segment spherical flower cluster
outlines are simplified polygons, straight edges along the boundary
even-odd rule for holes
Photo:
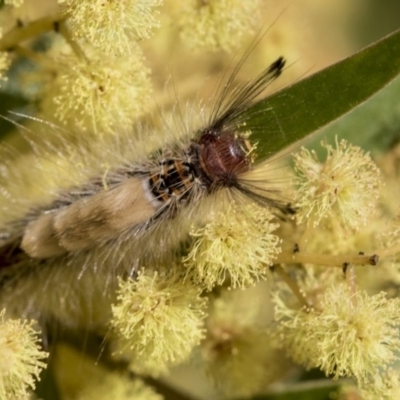
[[[4,51],[0,51],[0,88],[1,86],[1,81],[4,81],[8,79],[3,74],[7,71],[11,64],[10,56],[8,52]],[[2,30],[0,27],[0,40],[2,37]]]
[[[361,387],[359,391],[361,395],[363,400],[391,400],[400,398],[400,371],[397,369],[390,368],[386,371],[381,371],[380,375],[378,373],[373,376],[371,381]]]
[[[9,5],[11,5],[15,7],[19,7],[23,5],[25,0],[5,0],[4,4]]]
[[[280,252],[279,239],[273,232],[278,228],[278,224],[272,222],[273,216],[270,210],[249,203],[245,213],[242,209],[231,208],[215,215],[211,222],[201,228],[191,232],[191,236],[196,238],[185,261],[187,269],[187,276],[210,290],[216,285],[223,284],[228,277],[233,288],[238,287],[242,288],[253,284],[267,276],[269,264],[273,262],[275,256]]]
[[[4,71],[5,73],[8,69],[11,63],[9,55],[7,52],[0,52],[0,88],[1,86],[1,81],[4,81],[8,79],[4,76]]]
[[[185,2],[185,7],[180,20],[182,38],[194,48],[205,48],[214,51],[224,50],[225,51],[230,51],[237,46],[240,41],[241,36],[252,31],[252,27],[255,22],[255,18],[258,14],[259,0],[239,1],[241,0],[212,0],[201,2],[194,0]]]
[[[383,230],[383,229],[378,232],[377,238],[381,246],[385,248],[399,248],[400,246],[400,215],[398,215],[391,220],[386,222],[385,227],[387,229]],[[400,253],[400,248],[399,250]]]
[[[20,320],[4,320],[4,309],[0,314],[0,400],[5,400],[29,397],[29,389],[35,389],[35,380],[38,379],[41,371],[47,365],[42,361],[49,355],[40,349],[38,334],[33,327],[33,321],[29,322]]]
[[[276,318],[279,323],[279,327],[277,332],[278,342],[285,347],[287,354],[297,362],[309,368],[318,367],[328,375],[333,375],[335,379],[344,376],[353,376],[361,383],[366,382],[377,373],[378,368],[384,368],[394,362],[400,349],[400,343],[398,327],[400,323],[400,299],[386,299],[384,292],[370,297],[362,290],[351,294],[346,285],[342,284],[327,289],[317,309],[295,309],[287,307],[284,301],[279,298],[279,292],[274,297]]]
[[[227,395],[234,395],[234,397],[247,397],[259,392],[274,380],[278,378],[287,365],[281,353],[269,345],[271,341],[269,334],[260,322],[260,311],[255,298],[248,290],[223,291],[221,296],[213,301],[209,317],[207,321],[207,336],[203,344],[203,357],[209,373],[220,390]]]
[[[161,273],[141,271],[136,280],[121,281],[117,301],[112,307],[113,316],[111,324],[118,337],[118,352],[128,355],[132,355],[132,368],[136,371],[144,371],[153,374],[165,371],[168,366],[179,363],[188,358],[193,348],[199,344],[204,335],[203,320],[205,316],[206,299],[200,297],[201,291],[189,283],[183,283],[178,274],[165,275]]]
[[[380,181],[380,172],[378,168],[373,162],[368,154],[365,154],[361,148],[349,145],[344,139],[334,147],[326,143],[321,144],[327,151],[327,160],[323,163],[319,162],[315,151],[310,151],[304,148],[294,156],[295,168],[298,174],[298,198],[297,205],[299,210],[297,217],[299,222],[307,221],[315,226],[319,224],[321,220],[328,218],[339,221],[343,227],[357,230],[366,224],[370,215],[374,212],[379,195]]]
[[[90,62],[72,55],[58,58],[57,74],[54,80],[50,82],[45,90],[41,105],[42,113],[45,119],[55,119],[73,130],[100,132],[115,132],[121,127],[132,126],[133,122],[137,116],[145,111],[150,98],[150,84],[147,70],[142,63],[141,57],[127,57],[123,58],[103,57],[91,54]]]
[[[90,385],[80,392],[76,399],[77,400],[107,400],[111,399],[122,400],[129,400],[133,399],[138,400],[163,400],[162,396],[158,394],[141,380],[139,379],[129,379],[116,374],[109,374],[104,377],[101,383],[94,385]]]
[[[158,13],[157,8],[162,4],[162,0],[111,0],[107,1],[101,0],[59,0],[64,12],[68,17],[68,21],[73,37],[88,40],[91,44],[109,54],[122,55],[128,55],[136,51],[136,40],[149,37],[153,28],[158,27],[159,24],[155,16]]]

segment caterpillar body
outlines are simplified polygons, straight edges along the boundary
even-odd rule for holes
[[[248,137],[237,129],[243,122],[243,113],[270,82],[280,75],[286,62],[281,56],[255,79],[236,89],[230,88],[231,79],[216,104],[205,127],[201,128],[186,144],[173,143],[136,162],[129,159],[129,150],[125,149],[125,153],[117,167],[110,167],[100,176],[91,177],[89,182],[59,192],[45,205],[28,207],[23,219],[9,221],[0,228],[0,302],[9,306],[10,299],[17,299],[13,303],[20,314],[27,316],[36,316],[44,311],[54,316],[55,310],[62,313],[57,304],[67,296],[70,301],[75,295],[86,308],[94,307],[89,299],[95,292],[110,301],[104,291],[104,286],[114,286],[117,276],[134,273],[147,260],[153,260],[171,250],[185,238],[191,218],[196,217],[199,201],[225,190],[246,196],[257,202],[284,212],[290,209],[273,190],[266,190],[245,177],[253,168],[252,145]],[[44,285],[38,290],[31,282],[30,275],[35,275]],[[89,323],[98,323],[96,312],[90,312]],[[154,245],[166,250],[154,253]],[[49,287],[59,288],[50,294]],[[74,307],[69,307],[63,312],[68,313]],[[90,279],[82,279],[85,274]]]

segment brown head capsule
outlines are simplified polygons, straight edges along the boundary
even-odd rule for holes
[[[197,148],[197,154],[199,165],[200,175],[205,184],[211,188],[218,186],[234,186],[237,180],[237,175],[248,170],[251,164],[250,151],[250,145],[244,138],[235,133],[229,132],[221,132],[210,130],[205,130],[200,137]]]

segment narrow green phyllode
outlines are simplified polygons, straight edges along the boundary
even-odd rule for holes
[[[252,131],[251,139],[259,143],[257,150],[257,161],[262,161],[296,141],[301,139],[345,114],[364,102],[392,81],[400,72],[400,29],[386,37],[355,54],[254,104],[244,112],[243,119],[247,120],[243,129]]]

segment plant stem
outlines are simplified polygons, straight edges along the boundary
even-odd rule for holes
[[[356,277],[354,265],[348,265],[350,266],[346,266],[346,268],[345,272],[347,284],[349,288],[350,296],[350,300],[355,310],[357,307],[357,300],[356,296],[357,290]]]
[[[369,255],[330,255],[307,253],[298,252],[294,253],[291,251],[284,251],[278,255],[274,261],[274,264],[309,264],[338,267],[343,268],[344,264],[359,265],[376,265],[380,259],[377,254]]]
[[[290,288],[296,297],[297,297],[301,304],[307,308],[311,308],[307,301],[306,297],[304,293],[300,288],[295,280],[291,278],[289,274],[280,266],[273,266],[273,271],[277,273],[280,277]]]
[[[42,67],[47,69],[48,70],[54,70],[54,63],[53,66],[49,59],[45,57],[40,53],[33,51],[28,48],[18,45],[16,45],[13,49],[13,50],[16,54],[29,59],[35,62],[41,66]]]
[[[22,42],[26,40],[31,39],[41,34],[54,30],[56,26],[66,19],[66,18],[58,13],[51,15],[32,22],[25,26],[21,27],[17,27],[6,33],[0,40],[0,51],[9,51]]]
[[[78,57],[83,60],[88,61],[87,57],[86,57],[84,52],[77,42],[75,41],[70,33],[70,32],[65,23],[65,21],[61,21],[59,25],[59,29],[58,30],[59,32],[64,38]]]

